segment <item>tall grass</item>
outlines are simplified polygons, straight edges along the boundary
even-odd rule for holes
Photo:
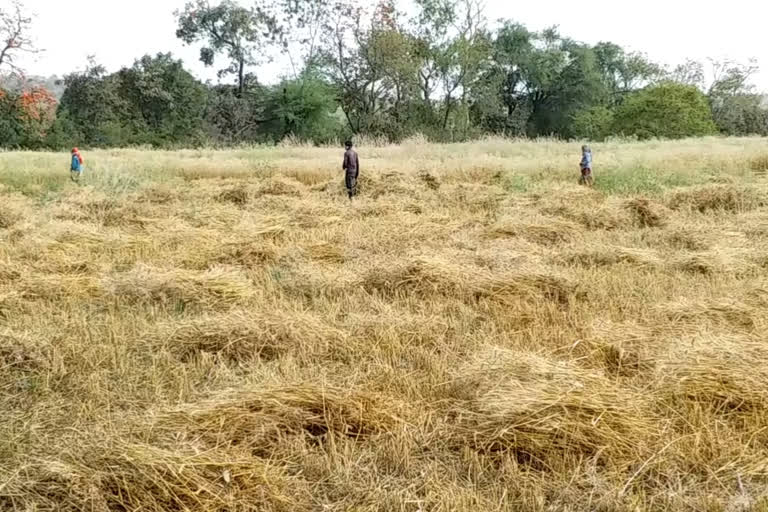
[[[104,150],[85,153],[87,170],[80,184],[69,182],[66,154],[0,152],[0,510],[187,511],[459,511],[496,510],[709,511],[764,510],[768,505],[768,345],[768,181],[761,164],[768,153],[763,139],[708,139],[674,142],[611,142],[594,146],[596,187],[578,187],[579,144],[489,139],[470,144],[432,145],[416,138],[396,147],[374,141],[361,145],[361,194],[351,205],[342,189],[341,150],[290,145],[221,151]]]

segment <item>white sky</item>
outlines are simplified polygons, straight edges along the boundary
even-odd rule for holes
[[[768,47],[765,43],[765,21],[768,17],[768,4],[763,0],[648,0],[632,3],[620,0],[541,0],[537,2],[514,2],[510,0],[486,0],[488,19],[510,18],[536,30],[558,24],[562,34],[584,42],[612,41],[629,49],[644,52],[657,62],[675,64],[690,58],[703,60],[709,57],[734,59],[744,61],[754,56],[764,70],[752,80],[762,91],[768,91]],[[63,74],[84,68],[87,55],[93,54],[111,72],[145,54],[170,51],[184,60],[188,68],[202,79],[216,79],[214,71],[203,67],[198,61],[198,47],[185,47],[176,39],[173,11],[183,7],[185,0],[25,0],[26,7],[38,15],[34,28],[38,46],[47,50],[42,54],[22,62],[28,73],[38,75]],[[287,69],[287,62],[278,61],[254,70],[262,81],[271,82]]]

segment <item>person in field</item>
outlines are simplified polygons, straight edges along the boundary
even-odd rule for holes
[[[591,149],[585,144],[582,148],[582,158],[580,164],[581,175],[580,177],[579,184],[586,185],[593,186],[593,177],[592,173],[593,161]]]
[[[74,181],[78,181],[82,175],[84,168],[84,160],[78,148],[74,147],[71,152],[71,165],[70,169],[71,173],[71,179]]]
[[[343,160],[343,169],[345,173],[345,183],[350,201],[357,193],[357,183],[360,167],[358,153],[353,149],[353,145],[352,141],[346,141],[345,148],[346,149]]]

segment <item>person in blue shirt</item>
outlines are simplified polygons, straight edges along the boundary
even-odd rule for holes
[[[591,149],[585,144],[582,148],[582,158],[580,164],[581,176],[579,182],[580,184],[585,185],[592,186],[594,182],[592,173],[593,161]]]
[[[73,181],[79,181],[83,171],[84,166],[83,164],[84,162],[82,156],[77,148],[73,148],[71,154],[71,177]]]

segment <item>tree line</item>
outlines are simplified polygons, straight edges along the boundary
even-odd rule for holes
[[[590,46],[561,34],[555,27],[537,32],[511,20],[490,23],[480,0],[416,0],[407,9],[393,0],[362,6],[353,0],[259,0],[250,7],[228,0],[212,4],[207,0],[193,0],[176,12],[176,35],[184,44],[198,46],[202,63],[218,68],[219,84],[202,83],[169,53],[144,56],[113,74],[94,62],[62,79],[63,93],[58,100],[42,86],[0,88],[0,146],[25,148],[104,147],[139,145],[166,147],[275,142],[290,138],[324,144],[358,134],[398,141],[418,133],[434,141],[463,141],[489,134],[493,135],[599,140],[612,136],[677,138],[713,134],[768,135],[768,104],[749,82],[758,67],[753,63],[689,61],[670,69],[607,41]],[[11,9],[0,10],[0,41],[8,42],[0,52],[0,72],[18,71],[14,62],[19,52],[34,50],[28,32],[34,21],[15,0]],[[257,73],[260,65],[275,57],[289,63],[291,71],[276,84],[264,84]]]

